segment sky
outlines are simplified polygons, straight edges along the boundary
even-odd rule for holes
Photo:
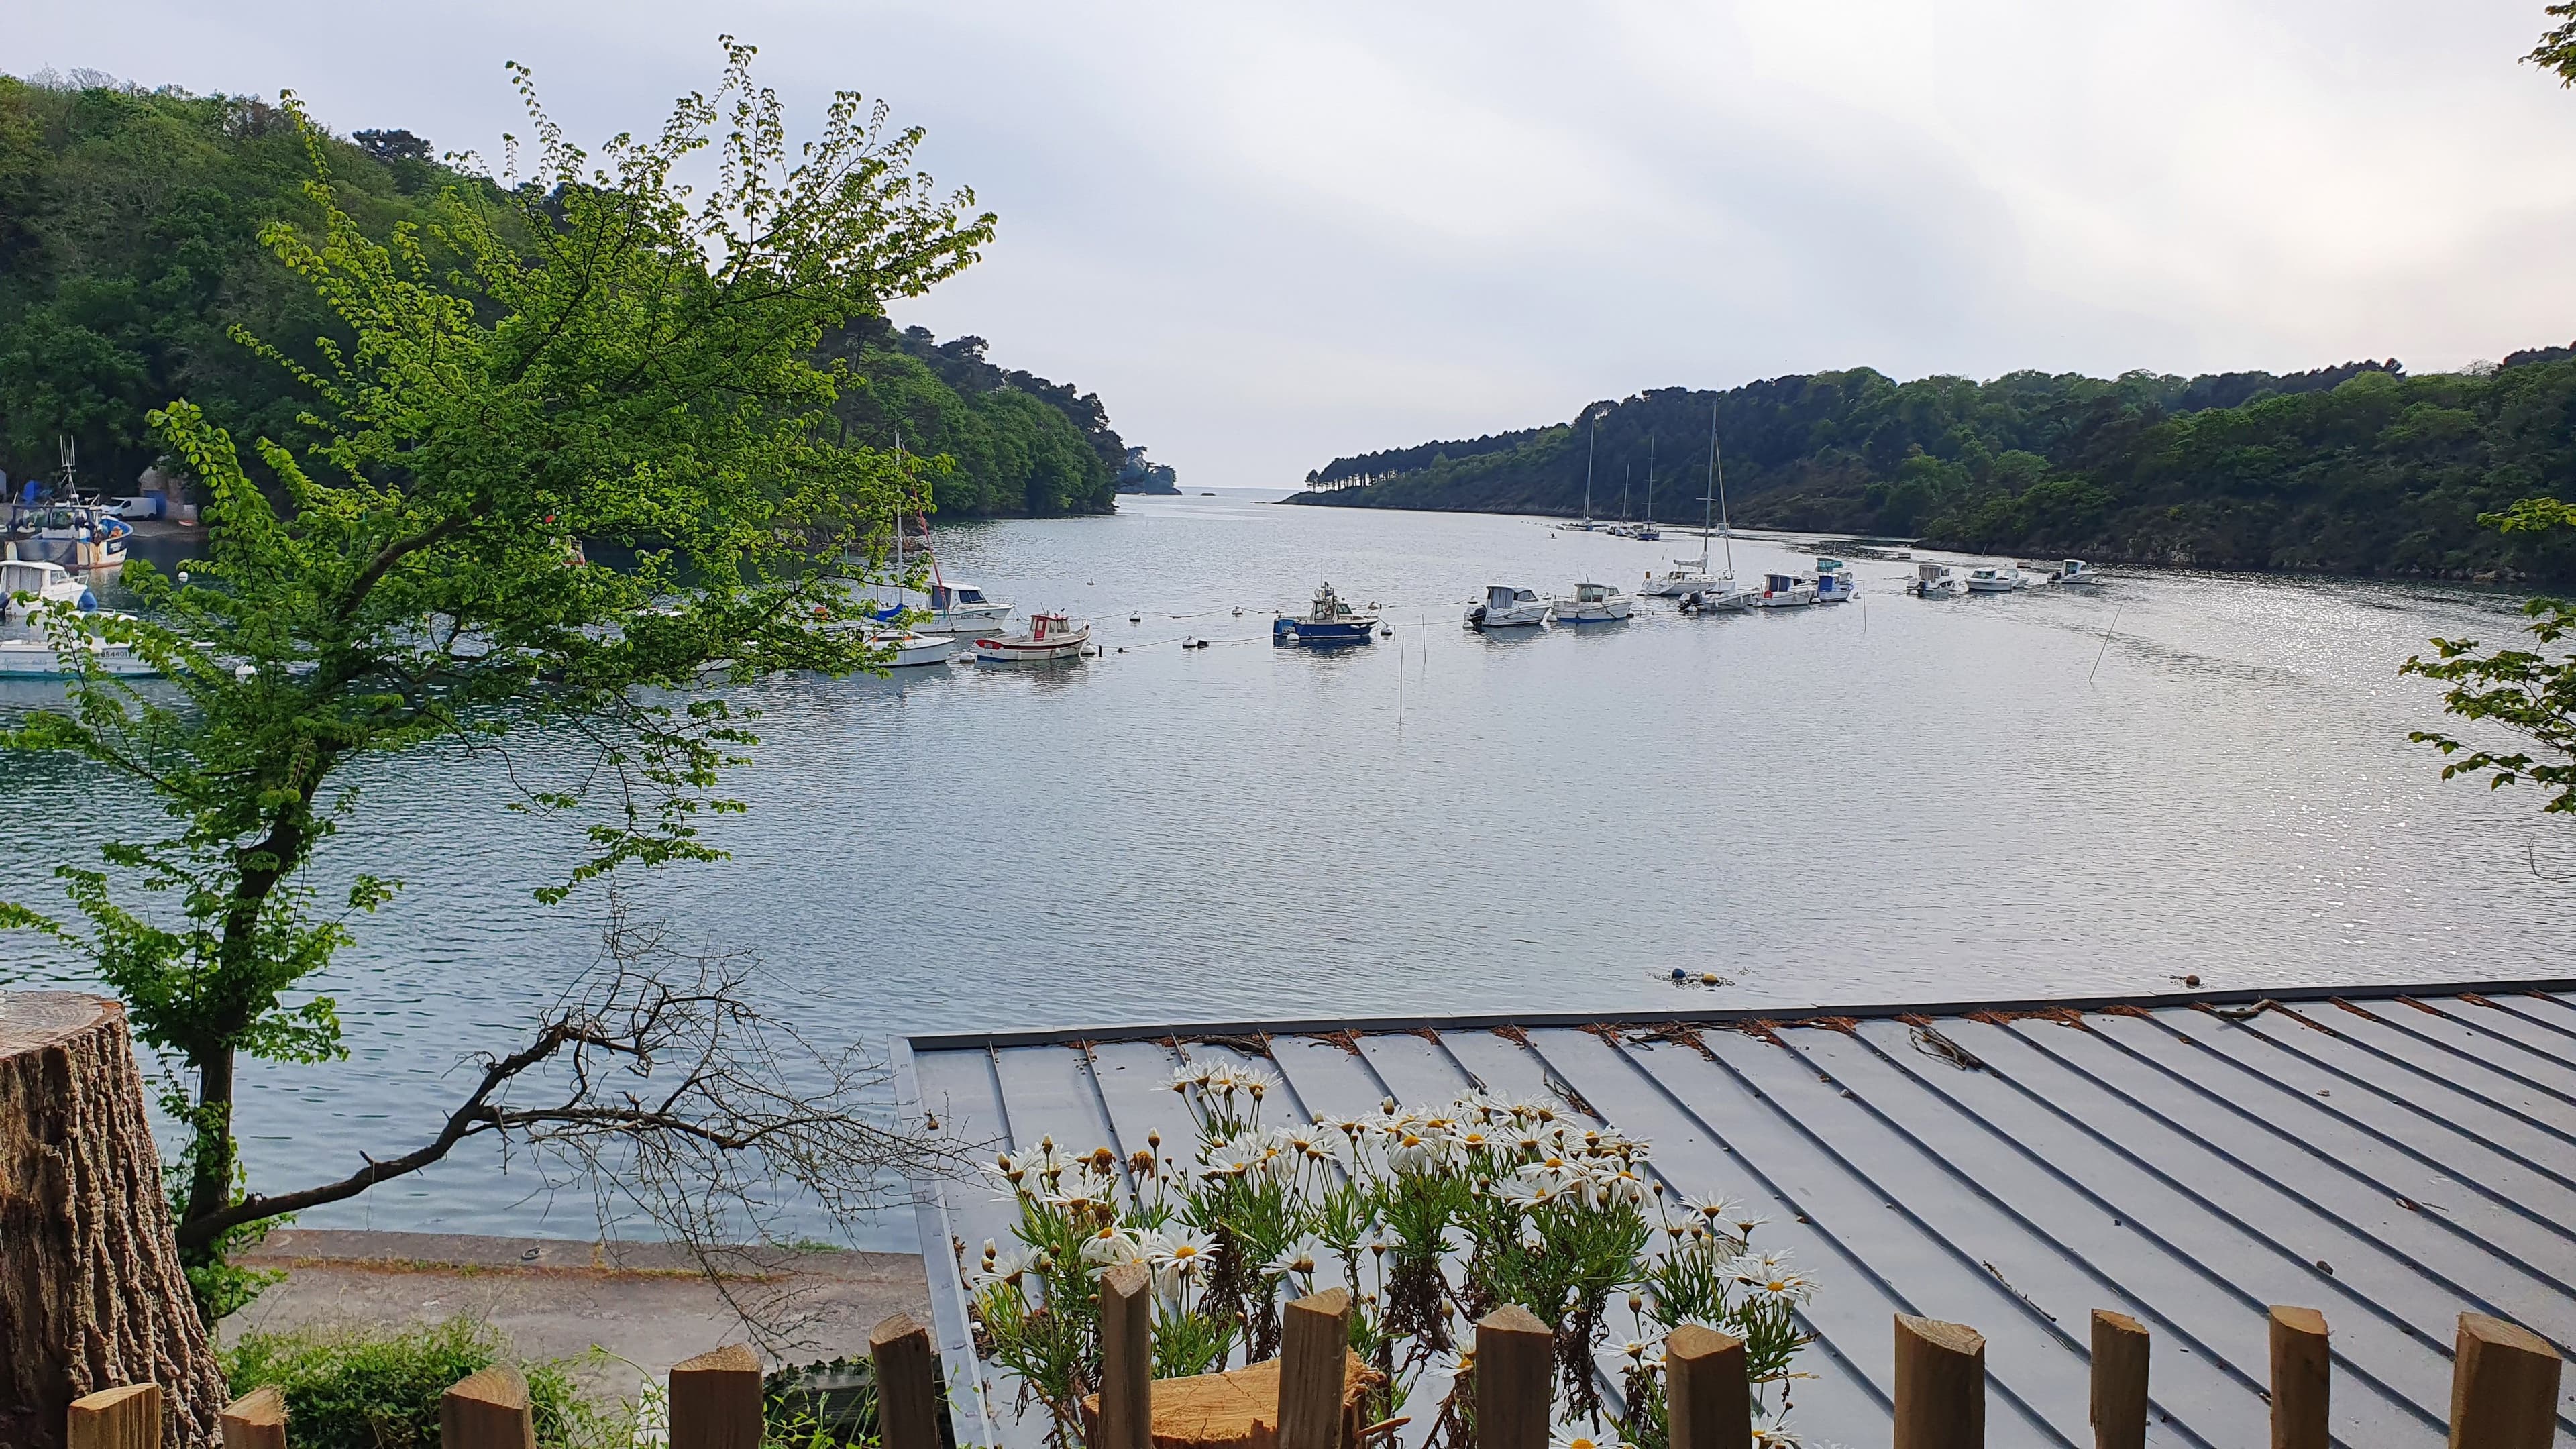
[[[1646,0],[1592,5],[1314,0],[1293,5],[995,0],[456,0],[443,4],[0,0],[0,71],[94,68],[146,85],[264,96],[292,88],[334,129],[395,128],[496,156],[501,132],[527,129],[502,63],[530,64],[550,110],[577,141],[654,127],[680,92],[714,86],[722,32],[760,46],[759,75],[808,123],[844,88],[888,101],[898,123],[926,126],[925,164],[1001,217],[981,264],[894,314],[899,323],[987,337],[992,360],[1099,392],[1117,428],[1195,486],[1289,486],[1336,455],[1566,420],[1591,400],[1865,364],[1892,375],[2299,369],[2391,355],[2423,373],[2576,337],[2576,95],[2519,60],[2546,24],[2536,0]]]

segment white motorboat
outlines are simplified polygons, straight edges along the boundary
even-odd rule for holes
[[[1583,582],[1576,585],[1575,593],[1571,598],[1559,597],[1554,602],[1554,617],[1559,623],[1576,624],[1620,621],[1632,617],[1636,599],[1609,585]]]
[[[1753,606],[1759,608],[1779,608],[1811,605],[1816,602],[1816,585],[1811,576],[1771,573],[1765,575],[1762,589],[1750,600]]]
[[[1858,580],[1841,561],[1826,557],[1818,557],[1813,575],[1814,602],[1821,604],[1848,601],[1859,593]]]
[[[1659,575],[1649,571],[1639,591],[1640,596],[1678,598],[1730,585],[1731,581],[1708,573],[1706,569],[1707,558],[1696,559],[1675,559],[1680,568]]]
[[[2007,593],[2021,587],[2019,570],[1990,567],[1972,569],[1965,579],[1965,590],[1969,593]]]
[[[1962,591],[1962,586],[1949,565],[1925,562],[1918,564],[1918,577],[1907,585],[1907,593],[1923,598],[1948,598],[1958,596]]]
[[[1488,586],[1485,600],[1468,608],[1464,619],[1468,627],[1480,629],[1541,625],[1549,618],[1553,602],[1529,589],[1509,586]]]
[[[57,607],[86,610],[96,608],[96,599],[88,587],[60,563],[11,557],[0,560],[0,622],[25,622],[40,610]]]
[[[1000,633],[1006,630],[1014,606],[1009,602],[988,599],[981,589],[974,586],[933,581],[929,593],[929,617],[911,626],[917,633],[968,636]]]
[[[1091,638],[1089,625],[1076,623],[1062,614],[1032,614],[1029,629],[1024,633],[979,637],[971,641],[977,663],[1007,664],[1050,661],[1081,657]]]
[[[0,638],[0,678],[74,678],[83,672],[82,652],[87,654],[87,669],[98,674],[125,676],[155,676],[161,672],[124,642],[108,640],[85,632],[68,655],[58,651],[49,637]]]
[[[1699,614],[1729,612],[1745,612],[1752,607],[1755,596],[1748,591],[1728,586],[1713,586],[1705,590],[1684,595],[1680,603],[1681,612],[1688,614]]]
[[[868,638],[872,647],[893,650],[893,657],[887,661],[888,667],[899,668],[944,664],[955,654],[959,641],[948,635],[933,635],[907,630],[890,630],[873,633]]]
[[[2055,575],[2055,582],[2060,585],[2095,586],[2101,582],[2101,574],[2081,559],[2066,559]]]

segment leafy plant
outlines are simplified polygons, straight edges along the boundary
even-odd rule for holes
[[[1559,1415],[1599,1427],[1605,1414],[1592,1369],[1623,1295],[1630,1322],[1628,1408],[1619,1428],[1646,1449],[1662,1449],[1659,1339],[1689,1321],[1744,1337],[1756,1401],[1780,1388],[1769,1443],[1791,1442],[1778,1418],[1804,1342],[1796,1314],[1815,1286],[1783,1256],[1751,1250],[1760,1219],[1722,1197],[1677,1206],[1649,1167],[1649,1145],[1574,1119],[1554,1104],[1469,1095],[1433,1112],[1401,1111],[1391,1100],[1370,1115],[1269,1127],[1262,1113],[1278,1083],[1260,1070],[1191,1065],[1174,1076],[1198,1138],[1184,1152],[1154,1135],[1125,1161],[1106,1148],[1070,1155],[1046,1138],[1032,1153],[1001,1153],[986,1167],[1017,1207],[1013,1246],[985,1242],[979,1261],[963,1262],[979,1353],[1019,1381],[1020,1408],[1042,1408],[1061,1447],[1082,1442],[1082,1398],[1099,1387],[1098,1274],[1122,1262],[1151,1267],[1157,1377],[1203,1372],[1273,1355],[1283,1303],[1335,1278],[1353,1293],[1351,1348],[1377,1370],[1370,1413],[1390,1416],[1431,1377],[1449,1381],[1430,1436],[1441,1449],[1473,1449],[1472,1323],[1494,1307],[1516,1302],[1554,1326]]]
[[[245,1334],[221,1359],[232,1394],[271,1384],[284,1394],[296,1449],[433,1449],[439,1442],[440,1398],[458,1379],[509,1360],[503,1335],[488,1323],[459,1318],[384,1334],[336,1331]],[[565,1362],[518,1363],[527,1382],[538,1442],[549,1449],[594,1449],[616,1443],[627,1416],[585,1399]]]
[[[2440,731],[2414,731],[2409,739],[2432,746],[2448,757],[2441,778],[2485,777],[2491,789],[2526,780],[2551,792],[2542,808],[2551,813],[2576,813],[2576,654],[2548,649],[2576,630],[2576,602],[2544,596],[2527,600],[2523,611],[2532,621],[2524,630],[2539,648],[2504,648],[2482,653],[2477,639],[2435,639],[2436,658],[2411,657],[2400,672],[2446,682],[2445,711],[2464,720],[2482,721],[2525,736],[2539,746],[2540,752],[2479,747]],[[2524,499],[2509,509],[2481,516],[2480,522],[2504,533],[2547,533],[2576,527],[2576,509],[2553,498]]]

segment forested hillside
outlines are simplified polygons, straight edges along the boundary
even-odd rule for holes
[[[1985,383],[1940,376],[1900,384],[1870,369],[1770,379],[1717,394],[1672,388],[1586,408],[1570,424],[1342,459],[1309,475],[1310,490],[1292,501],[1332,505],[1571,513],[1581,505],[1587,441],[1598,422],[1593,512],[1615,517],[1623,475],[1636,477],[1637,512],[1652,441],[1659,519],[1696,521],[1707,478],[1713,404],[1734,521],[1756,527],[1918,537],[1931,546],[2209,568],[2274,568],[2399,575],[2576,579],[2576,547],[2542,536],[2496,534],[2474,520],[2519,498],[2576,488],[2576,364],[2567,348],[2514,354],[2496,369],[2409,378],[2393,359],[2284,376],[2242,373],[2187,378],[2136,372],[2111,380],[2020,372]]]
[[[122,492],[159,456],[144,415],[181,396],[198,403],[238,436],[300,440],[301,393],[289,376],[228,337],[236,324],[295,353],[344,332],[305,285],[258,245],[257,230],[271,219],[312,220],[298,188],[309,172],[299,139],[286,114],[259,99],[143,90],[94,74],[0,79],[0,468],[13,477],[53,471],[59,437],[75,441],[87,484]],[[824,344],[868,380],[839,406],[850,440],[887,445],[899,417],[907,451],[951,460],[924,468],[942,513],[1042,513],[1107,510],[1128,453],[1096,395],[985,362],[981,338],[939,342],[867,316]],[[328,146],[341,204],[377,236],[426,217],[428,201],[444,188],[491,185],[441,163],[431,142],[402,131],[361,130]]]

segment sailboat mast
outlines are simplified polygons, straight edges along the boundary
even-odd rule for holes
[[[1651,525],[1653,521],[1652,506],[1655,471],[1654,456],[1654,440],[1650,431],[1649,440],[1649,475],[1647,489],[1645,522]]]
[[[1731,523],[1725,517],[1722,460],[1718,431],[1718,405],[1713,401],[1711,439],[1712,475],[1721,511],[1721,518],[1727,543],[1728,577],[1732,579],[1732,542]]]
[[[1591,505],[1593,466],[1595,447],[1597,443],[1597,414],[1592,421],[1587,444],[1587,458],[1584,507],[1583,512],[1584,522],[1588,524],[1591,520]]]

